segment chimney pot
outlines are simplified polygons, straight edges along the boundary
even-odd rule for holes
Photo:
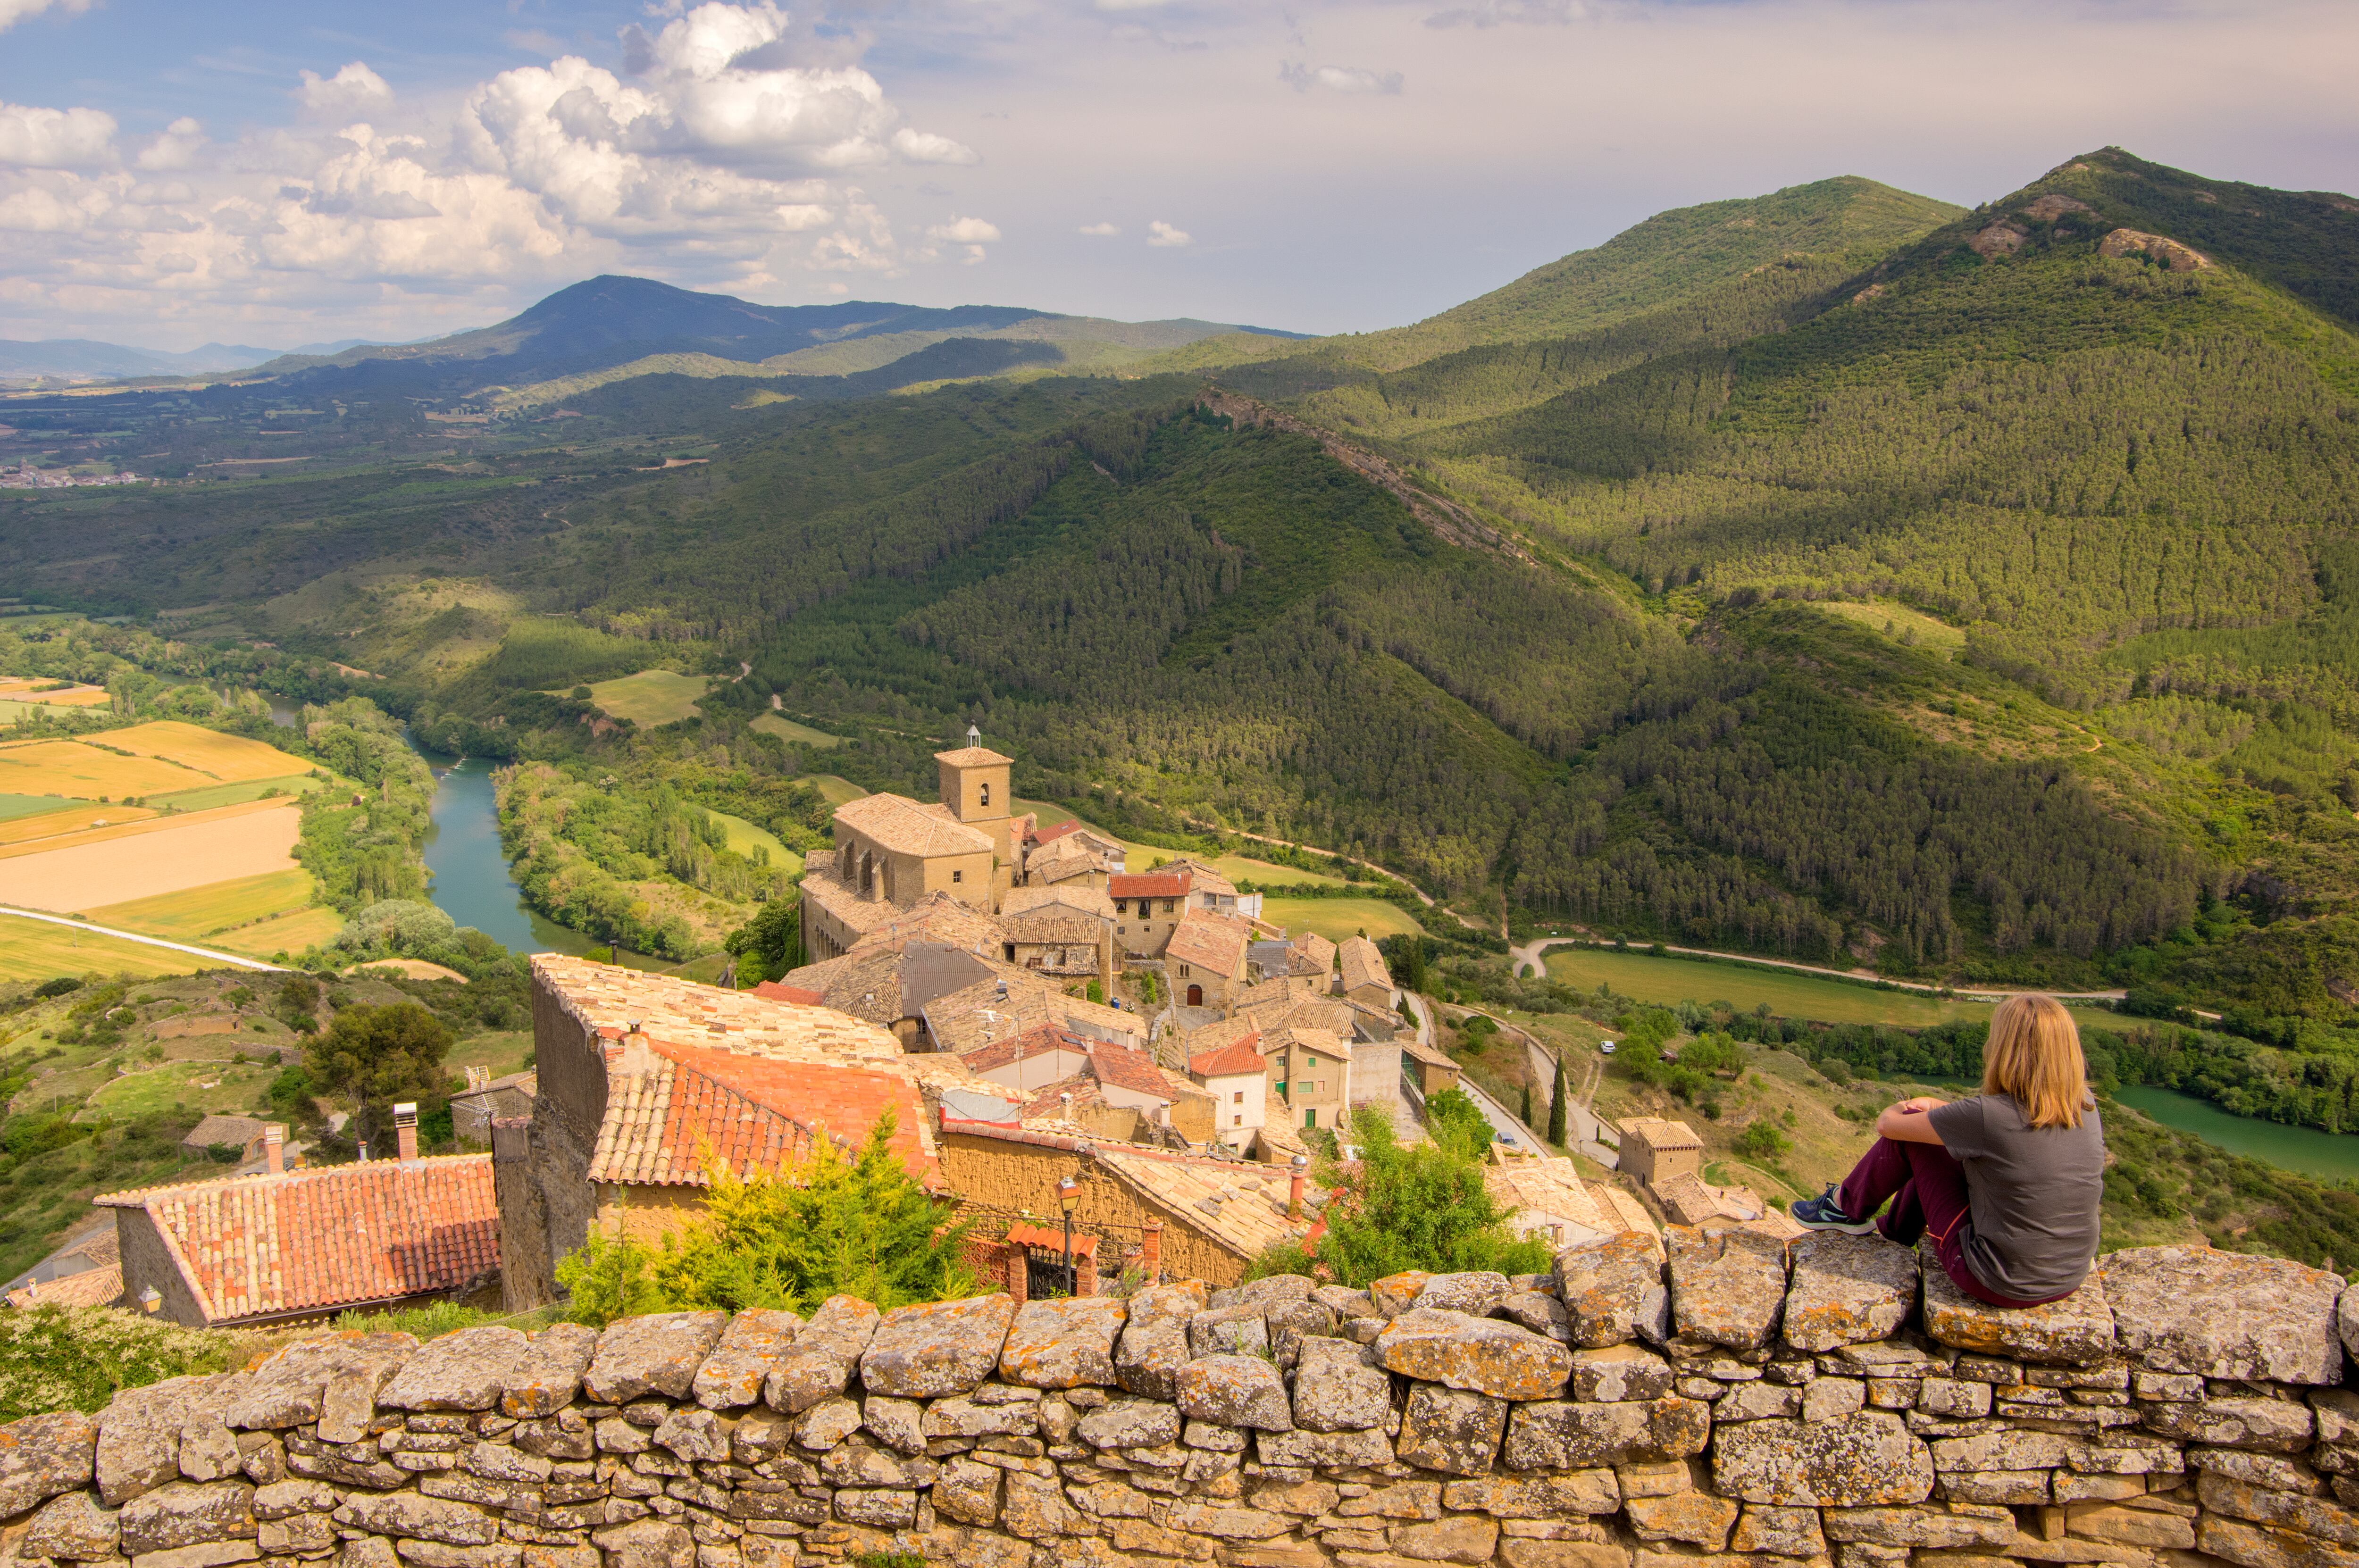
[[[1290,1181],[1288,1217],[1292,1220],[1300,1217],[1305,1188],[1307,1160],[1304,1156],[1296,1155]]]
[[[1163,1227],[1161,1220],[1149,1218],[1144,1226],[1140,1264],[1142,1272],[1148,1283],[1158,1282],[1160,1275],[1160,1250]]]
[[[415,1162],[419,1158],[417,1137],[417,1105],[413,1102],[401,1102],[393,1108],[399,1158],[404,1162]]]
[[[266,1124],[263,1131],[267,1173],[274,1175],[285,1173],[284,1145],[287,1130],[284,1124]]]

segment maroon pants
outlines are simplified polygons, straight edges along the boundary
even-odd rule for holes
[[[1981,1282],[1965,1262],[1963,1245],[1969,1214],[1969,1193],[1962,1165],[1940,1145],[1879,1138],[1842,1184],[1838,1198],[1845,1214],[1857,1217],[1872,1216],[1890,1199],[1891,1208],[1877,1224],[1883,1235],[1898,1245],[1914,1246],[1923,1234],[1932,1235],[1943,1270],[1962,1292],[1984,1303],[2005,1307],[2032,1306],[2061,1296],[2026,1301],[1997,1294]]]

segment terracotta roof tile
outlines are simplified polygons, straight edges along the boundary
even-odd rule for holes
[[[1103,891],[1090,886],[1027,886],[1012,887],[1002,898],[1000,909],[1001,922],[1044,908],[1063,909],[1111,923],[1116,916],[1116,911],[1110,896]]]
[[[347,1305],[459,1287],[499,1268],[498,1220],[490,1155],[476,1154],[365,1163],[115,1193],[93,1200],[103,1206],[145,1209],[210,1323]]]
[[[1166,1076],[1144,1053],[1123,1045],[1107,1043],[1094,1043],[1090,1051],[1091,1068],[1101,1084],[1167,1098],[1173,1092]]]
[[[592,1181],[665,1185],[708,1185],[708,1155],[739,1174],[776,1169],[807,1156],[820,1136],[853,1150],[887,1108],[897,1117],[892,1144],[913,1176],[928,1181],[937,1162],[923,1131],[924,1110],[914,1085],[899,1075],[831,1065],[772,1060],[658,1044],[642,1070],[634,1070],[626,1056],[622,1068],[609,1073],[608,1107],[586,1176]]]
[[[1111,877],[1108,891],[1111,897],[1118,901],[1126,898],[1177,898],[1184,896],[1190,890],[1190,879],[1183,873],[1175,873],[1169,871],[1117,874]]]
[[[941,808],[929,806],[894,794],[871,795],[835,808],[834,822],[851,828],[886,849],[924,858],[991,852],[994,842],[989,837],[956,820]]]
[[[1701,1149],[1701,1139],[1691,1127],[1681,1121],[1648,1117],[1635,1117],[1625,1119],[1618,1124],[1624,1135],[1636,1138],[1654,1151]]]
[[[777,981],[765,980],[758,983],[752,989],[756,994],[773,1000],[803,1005],[818,1005],[824,1000],[821,992],[787,984]]]
[[[1188,963],[1226,979],[1236,979],[1244,973],[1246,951],[1253,938],[1252,928],[1245,922],[1190,908],[1180,920],[1166,948],[1166,960]]]
[[[1187,1067],[1190,1075],[1201,1078],[1221,1076],[1262,1076],[1269,1064],[1256,1048],[1260,1036],[1255,1033],[1224,1045],[1190,1058]]]
[[[933,754],[936,761],[954,766],[966,767],[997,765],[1012,765],[1014,759],[984,747],[971,746]]]
[[[1367,986],[1392,987],[1393,982],[1381,953],[1374,942],[1363,936],[1355,935],[1342,943],[1339,952],[1343,986],[1347,990]]]
[[[111,1263],[8,1292],[6,1300],[10,1306],[23,1308],[48,1305],[69,1307],[107,1305],[114,1302],[124,1292],[120,1263]]]

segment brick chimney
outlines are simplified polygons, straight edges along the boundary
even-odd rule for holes
[[[272,1123],[265,1126],[263,1136],[267,1173],[275,1175],[285,1173],[284,1145],[287,1130],[284,1124]]]
[[[1160,1253],[1163,1226],[1159,1219],[1149,1218],[1144,1226],[1140,1263],[1142,1273],[1148,1283],[1158,1282],[1160,1277],[1161,1264]]]
[[[405,1162],[413,1162],[419,1159],[417,1134],[418,1108],[414,1102],[403,1102],[395,1105],[393,1108],[399,1159]]]

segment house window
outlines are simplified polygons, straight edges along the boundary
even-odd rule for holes
[[[1174,913],[1176,905],[1176,901],[1171,899],[1164,899],[1163,903],[1163,912],[1167,914]]]
[[[1242,1126],[1242,1115],[1236,1115],[1233,1117],[1233,1127]]]
[[[1191,972],[1188,965],[1183,963],[1180,967],[1180,973],[1183,978],[1189,978]]]
[[[1306,1108],[1303,1126],[1307,1129],[1316,1127],[1316,1108]]]
[[[953,883],[962,883],[962,870],[953,869],[951,879]]]
[[[1011,964],[1015,963],[1016,959],[1016,946],[1013,943],[1003,944],[1005,961]]]

